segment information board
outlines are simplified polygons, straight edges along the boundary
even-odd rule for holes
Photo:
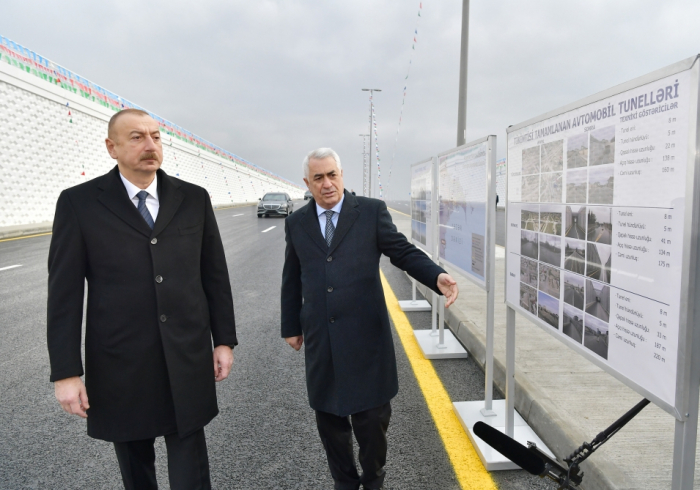
[[[686,179],[692,180],[697,136],[698,96],[697,69],[671,70],[656,73],[548,115],[508,129],[508,175],[506,303],[670,412],[677,412],[676,390],[683,297],[681,289],[688,267],[683,263],[687,216],[693,195],[687,195]]]
[[[438,155],[439,246],[439,257],[440,261],[458,269],[480,286],[485,288],[487,239],[487,206],[489,190],[489,171],[495,143],[495,136],[491,136]],[[495,195],[492,204],[495,212]]]
[[[413,244],[421,248],[431,255],[434,248],[433,234],[433,223],[431,219],[432,211],[433,167],[433,160],[430,159],[411,165],[411,236]]]

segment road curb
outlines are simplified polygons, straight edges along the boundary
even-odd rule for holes
[[[4,227],[0,227],[0,239],[16,238],[51,232],[52,230],[53,222],[50,221],[40,223],[23,225],[17,225]],[[227,209],[251,206],[255,206],[257,202],[251,202],[245,203],[217,206],[213,207],[215,211]]]
[[[597,434],[584,434],[572,427],[563,415],[559,414],[548,396],[530,382],[527,376],[515,365],[515,407],[522,417],[560,460],[569,455],[585,441],[591,441]],[[445,310],[445,323],[483,370],[485,366],[485,338],[465,313],[454,305]],[[632,484],[626,476],[615,464],[605,460],[601,461],[588,459],[584,464],[585,479],[580,488],[584,490],[634,490]],[[493,377],[495,386],[504,394],[505,390],[506,369],[503,362],[494,355],[494,370]],[[430,303],[432,297],[431,290],[417,282],[417,288]]]
[[[34,235],[44,233],[52,232],[52,222],[43,222],[39,223],[26,225],[20,225],[4,227],[0,227],[0,239],[15,238]]]

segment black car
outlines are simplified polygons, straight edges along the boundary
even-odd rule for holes
[[[274,192],[265,194],[258,204],[257,209],[257,214],[258,218],[272,216],[287,216],[293,212],[293,203],[291,198],[288,194],[279,192]]]
[[[304,194],[304,200],[308,200],[313,198],[313,196],[311,192],[307,190]]]

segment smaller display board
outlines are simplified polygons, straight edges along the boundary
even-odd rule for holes
[[[483,288],[486,288],[486,253],[489,245],[487,241],[487,202],[489,202],[490,170],[493,166],[492,159],[496,136],[489,136],[438,155],[439,246],[439,257],[440,261],[463,272],[465,276],[472,280]],[[495,196],[493,200],[495,210]]]
[[[413,244],[432,255],[434,247],[432,213],[433,185],[433,159],[428,159],[411,166],[411,236]]]
[[[674,415],[678,416],[677,378],[685,363],[683,334],[687,288],[692,250],[685,249],[693,231],[688,226],[692,207],[694,170],[696,163],[698,104],[698,65],[691,59],[536,119],[508,129],[508,178],[506,303]]]

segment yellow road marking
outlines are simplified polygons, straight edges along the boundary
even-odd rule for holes
[[[406,216],[411,217],[411,215],[405,213],[397,210],[393,208],[388,207],[388,209],[389,209],[400,214],[402,214]]]
[[[398,301],[383,273],[380,271],[381,278],[388,310],[433,418],[461,488],[466,489],[482,490],[497,489],[496,485],[480,460],[467,435],[454,412],[451,399],[433,367],[431,361],[424,358],[414,336],[412,327],[405,314],[400,308]]]
[[[17,240],[42,236],[49,235],[53,233],[51,232],[46,232],[48,233],[43,233],[25,236],[10,238],[4,239],[0,239],[0,242],[12,241]]]

